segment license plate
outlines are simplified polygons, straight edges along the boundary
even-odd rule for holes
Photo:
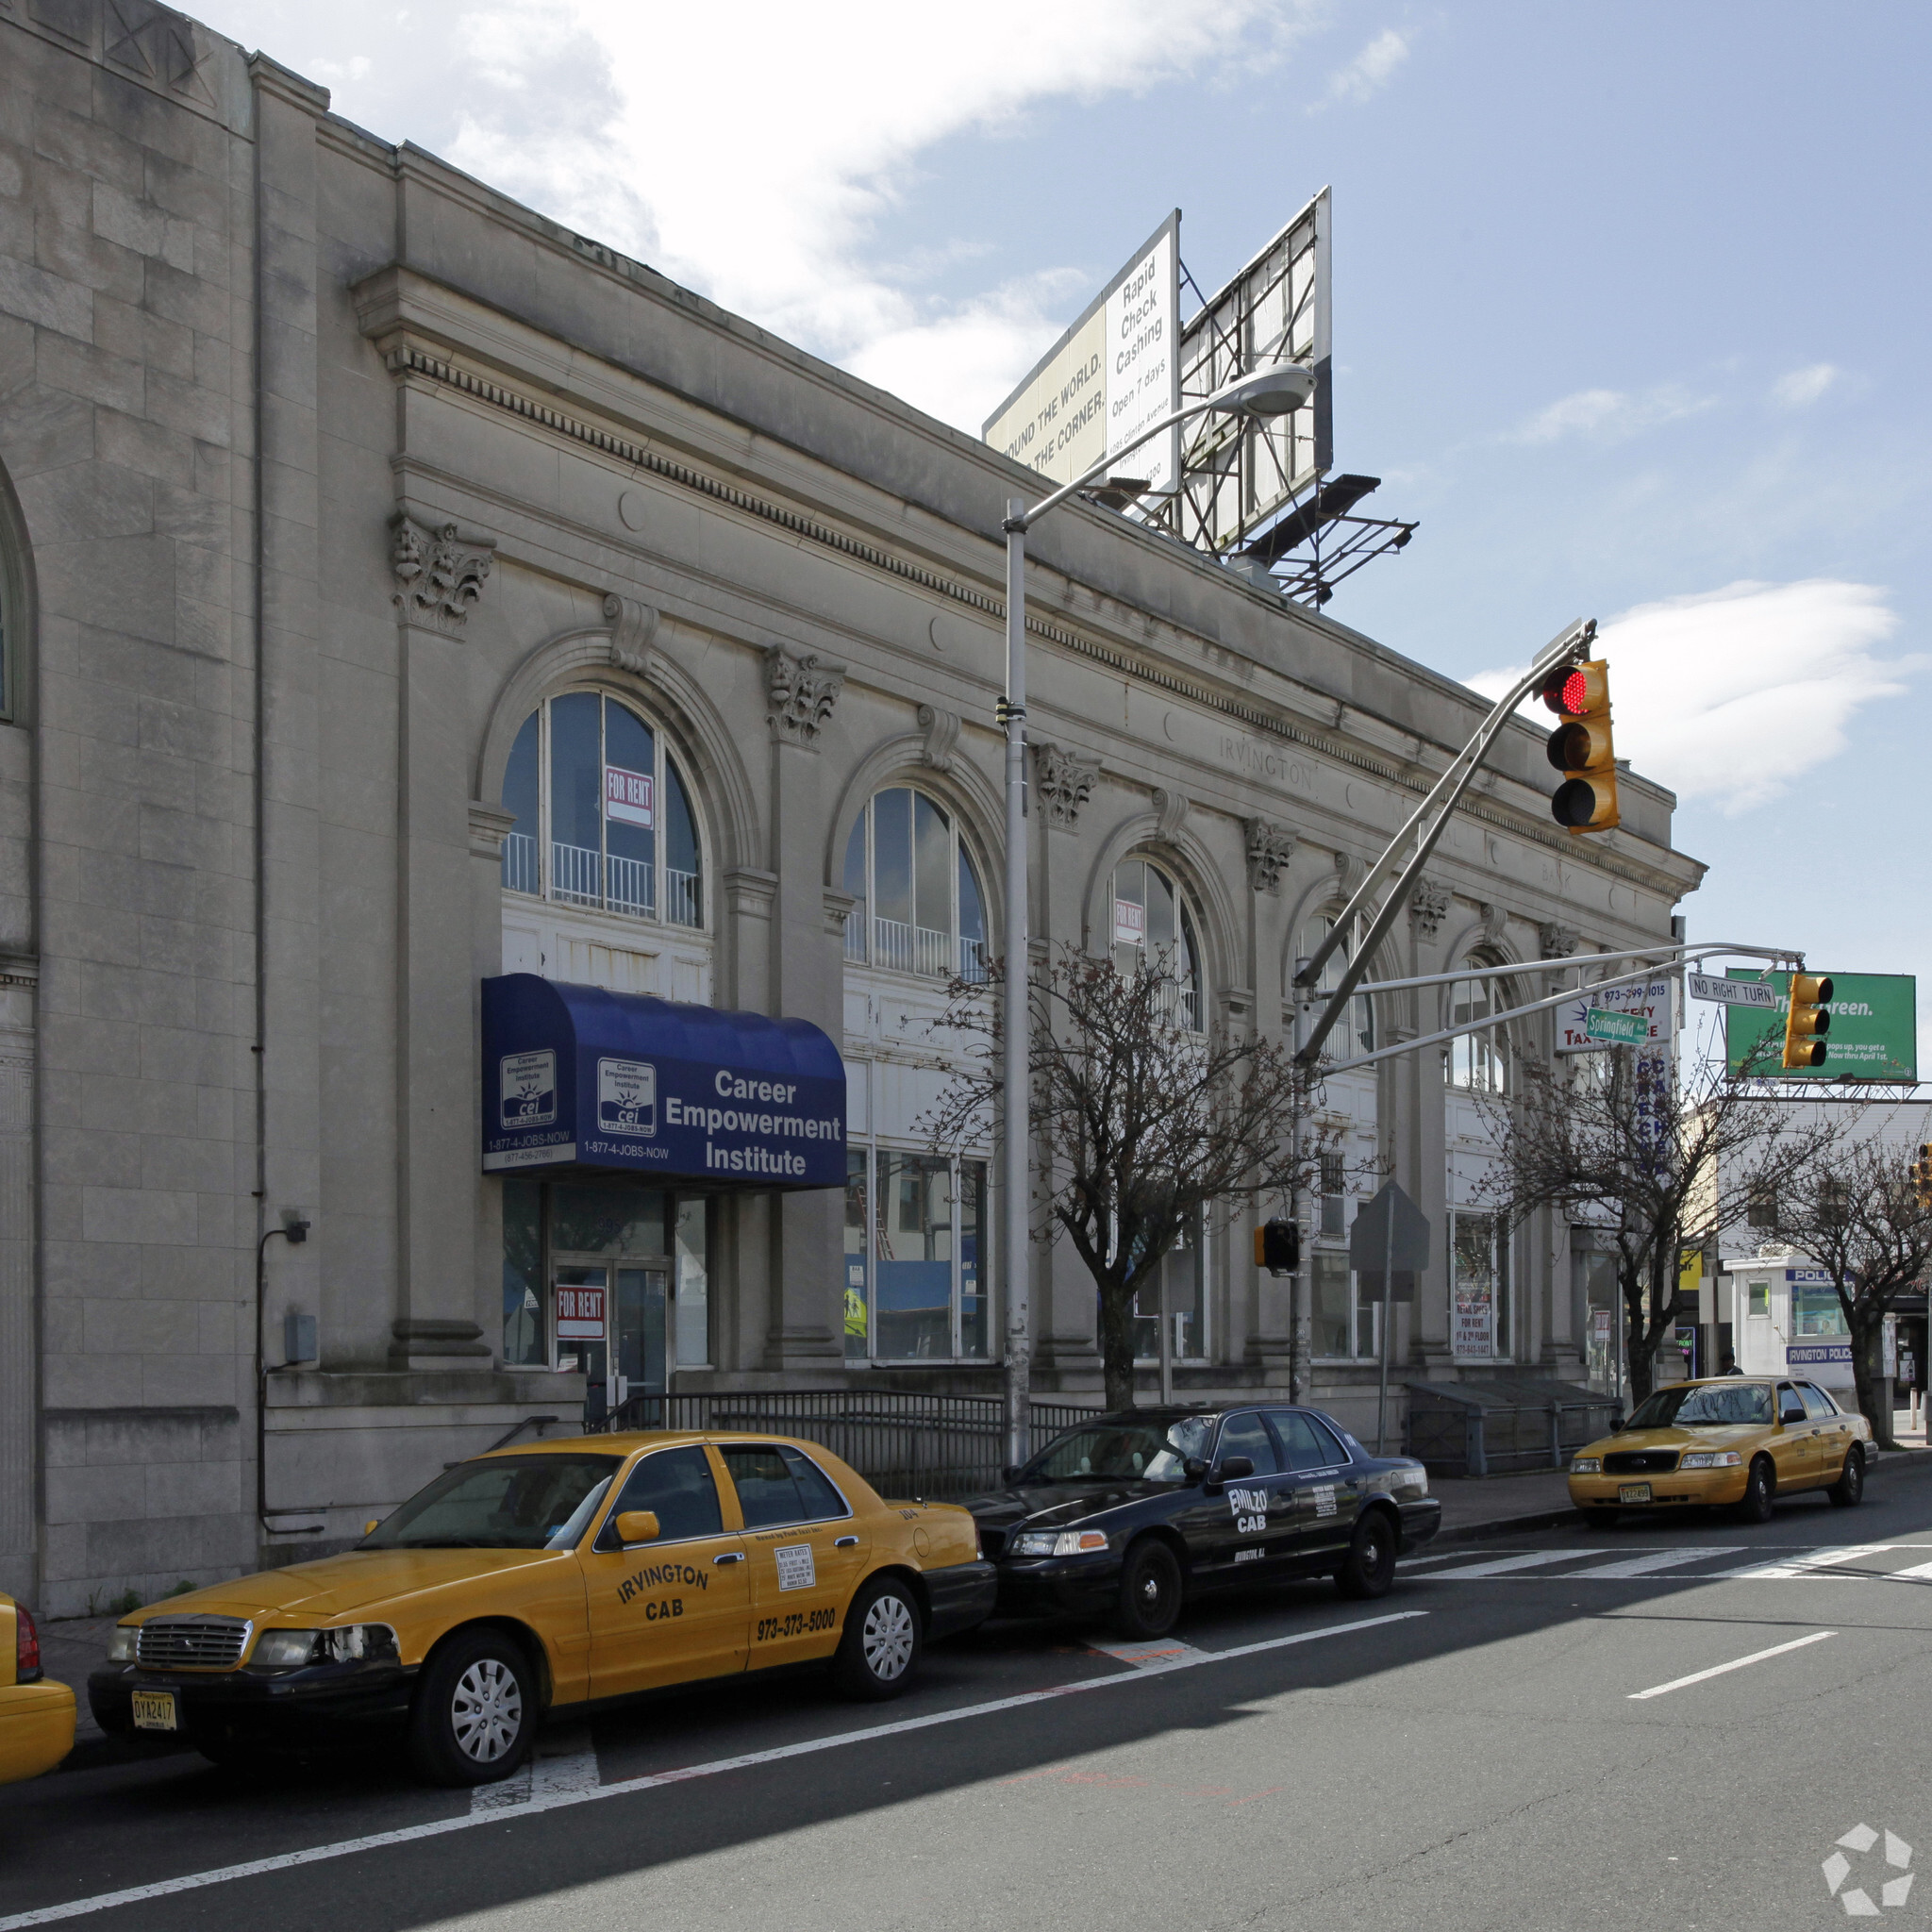
[[[175,1695],[173,1691],[135,1690],[132,1694],[132,1713],[135,1728],[146,1730],[174,1731],[179,1728]]]
[[[1626,1483],[1620,1486],[1619,1502],[1625,1504],[1647,1503],[1652,1500],[1651,1485],[1646,1482],[1635,1483]]]

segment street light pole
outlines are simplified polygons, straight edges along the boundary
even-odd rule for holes
[[[1195,415],[1213,411],[1268,418],[1286,414],[1307,402],[1313,391],[1313,371],[1302,365],[1278,361],[1257,369],[1156,422],[1129,442],[1028,508],[1021,498],[1009,498],[1007,505],[1006,691],[997,712],[1006,733],[1006,819],[1005,967],[1002,994],[1003,1156],[1000,1245],[1007,1303],[1006,1358],[1007,1456],[1008,1463],[1025,1462],[1030,1453],[1030,1189],[1028,855],[1025,835],[1025,534],[1034,522],[1113,468],[1120,458]]]

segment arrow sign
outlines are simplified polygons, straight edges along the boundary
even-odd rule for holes
[[[1649,1039],[1650,1027],[1647,1019],[1641,1014],[1624,1013],[1592,1008],[1585,1014],[1585,1029],[1588,1039],[1614,1043],[1643,1044]]]
[[[1696,974],[1688,974],[1687,984],[1690,997],[1733,1006],[1742,1006],[1775,1011],[1779,1003],[1778,994],[1773,987],[1757,981],[1715,978]]]
[[[1431,1236],[1429,1221],[1412,1199],[1391,1179],[1357,1212],[1351,1229],[1349,1246],[1350,1265],[1356,1272],[1380,1278],[1386,1271],[1392,1275],[1418,1274],[1428,1266]]]

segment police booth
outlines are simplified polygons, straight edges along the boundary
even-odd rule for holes
[[[816,1025],[512,974],[482,981],[483,1170],[504,1180],[504,1362],[545,1367],[584,1373],[590,1422],[628,1403],[627,1421],[651,1425],[651,1398],[666,1395],[676,1370],[711,1367],[709,1273],[714,1204],[729,1191],[845,1187],[846,1073],[835,1043]]]

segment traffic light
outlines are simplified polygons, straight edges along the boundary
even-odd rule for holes
[[[1918,1157],[1910,1165],[1908,1172],[1918,1206],[1923,1209],[1932,1210],[1932,1143],[1922,1143],[1918,1150]]]
[[[1824,1064],[1827,1051],[1825,1041],[1830,1023],[1827,1006],[1833,996],[1833,983],[1829,976],[1796,973],[1790,975],[1782,1066],[1784,1070],[1816,1069]]]
[[[1300,1257],[1300,1232],[1298,1224],[1291,1220],[1276,1218],[1269,1221],[1254,1229],[1254,1255],[1256,1266],[1274,1274],[1291,1274],[1298,1268]]]
[[[1574,832],[1606,830],[1620,824],[1607,662],[1595,658],[1557,669],[1543,682],[1541,700],[1561,720],[1549,736],[1547,754],[1551,764],[1564,775],[1552,799],[1552,813],[1558,824]]]

